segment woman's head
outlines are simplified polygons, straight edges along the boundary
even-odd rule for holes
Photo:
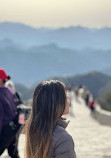
[[[56,125],[56,123],[61,116],[63,115],[66,108],[65,108],[67,104],[67,100],[66,95],[65,88],[64,84],[56,80],[52,80],[48,81],[44,81],[39,84],[36,88],[33,97],[33,102],[32,111],[28,121],[27,132],[28,136],[27,134],[26,140],[27,138],[27,146],[30,142],[30,147],[28,146],[26,148],[26,152],[27,150],[30,158],[32,158],[35,154],[35,158],[46,158],[46,156],[48,152],[50,142],[54,126]],[[31,153],[29,153],[30,150]],[[26,153],[27,156],[27,152]]]
[[[34,93],[33,98],[33,103],[32,114],[34,121],[36,118],[41,120],[42,119],[45,123],[45,121],[48,122],[55,124],[57,120],[61,117],[64,111],[66,103],[66,94],[64,84],[56,80],[52,80],[48,81],[44,81],[37,86]]]

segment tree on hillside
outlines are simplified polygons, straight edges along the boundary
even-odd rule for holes
[[[108,111],[111,111],[111,91],[109,92],[108,92],[105,94],[100,98],[99,99],[98,101],[102,108]]]

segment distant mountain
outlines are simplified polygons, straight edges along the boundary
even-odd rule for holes
[[[38,81],[46,79],[50,77],[57,76],[69,76],[86,73],[87,72],[96,70],[98,71],[103,70],[107,67],[111,67],[111,61],[110,63],[111,55],[111,51],[106,51],[90,49],[76,50],[61,48],[56,45],[57,44],[52,44],[41,46],[34,46],[27,49],[19,48],[21,47],[16,47],[15,45],[11,44],[12,45],[8,45],[5,47],[1,47],[0,50],[0,67],[3,67],[12,77],[14,81],[15,82],[24,84],[28,86],[29,84],[29,86],[33,84]]]
[[[39,46],[40,45],[46,45],[50,43],[54,43],[60,46],[61,47],[76,49],[88,48],[101,49],[111,49],[111,28],[94,29],[77,26],[75,26],[64,28],[35,28],[19,23],[3,22],[5,23],[0,23],[0,40],[2,40],[5,38],[11,39],[12,40],[16,43],[18,43],[22,45],[24,47],[29,47],[35,45]]]
[[[7,38],[3,38],[5,39],[0,40],[0,48],[3,48],[9,46],[14,46],[15,44],[13,41]]]
[[[111,76],[111,67],[108,67],[104,69],[103,68],[102,72],[110,76]]]
[[[52,43],[52,44],[41,46],[33,46],[29,48],[25,49],[18,47],[11,42],[7,43],[5,43],[6,47],[0,47],[0,67],[2,67],[11,75],[12,75],[14,81],[18,83],[20,83],[31,86],[30,85],[36,82],[50,77],[57,76],[69,76],[86,73],[87,72],[96,70],[98,71],[103,70],[107,67],[111,67],[111,61],[110,63],[111,55],[111,51],[106,51],[91,49],[74,50],[70,49],[61,48],[57,46],[58,45]]]
[[[15,84],[15,87],[17,91],[18,92],[21,99],[22,100],[24,101],[25,100],[31,99],[33,95],[35,87],[33,87],[33,86],[29,88],[21,84]]]
[[[95,29],[91,29],[78,26],[77,27],[59,28],[53,29],[55,28],[35,28],[19,23],[12,23],[6,22],[4,23],[0,23],[0,67],[3,67],[12,77],[15,83],[21,83],[29,87],[36,82],[46,79],[50,77],[58,76],[62,76],[62,77],[75,75],[79,74],[83,74],[94,70],[104,72],[106,69],[111,67],[111,43],[110,45],[111,37],[111,28]],[[110,71],[106,71],[106,73],[110,74]]]

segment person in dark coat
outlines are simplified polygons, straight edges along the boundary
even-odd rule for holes
[[[6,148],[8,149],[8,153],[10,157],[15,158],[19,158],[17,146],[18,142],[16,141],[16,137],[10,137],[10,132],[9,128],[7,128],[8,126],[14,118],[16,115],[16,109],[17,111],[14,100],[14,96],[13,95],[9,89],[5,87],[5,82],[10,78],[6,73],[4,70],[5,69],[0,68],[0,156],[3,153]],[[9,141],[7,140],[11,140],[11,142]]]

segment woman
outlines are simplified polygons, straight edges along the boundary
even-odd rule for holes
[[[65,130],[67,123],[61,116],[69,113],[69,105],[70,103],[66,95],[64,84],[56,80],[51,80],[49,81],[44,81],[37,86],[34,93],[33,98],[33,105],[31,113],[28,120],[26,124],[26,158],[76,158],[76,155],[74,149],[74,144],[72,138]]]

